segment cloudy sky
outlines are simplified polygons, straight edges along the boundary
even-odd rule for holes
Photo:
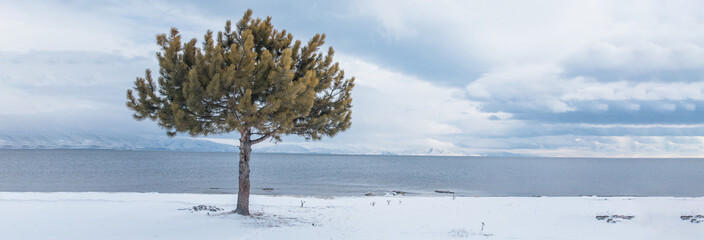
[[[337,59],[348,75],[356,77],[352,128],[336,137],[318,142],[306,142],[296,137],[285,137],[283,146],[300,146],[310,149],[344,149],[358,153],[420,153],[429,151],[453,154],[615,157],[704,157],[704,3],[697,1],[361,1],[212,1],[208,2],[190,1],[3,1],[0,13],[0,132],[0,146],[25,136],[63,141],[78,141],[75,136],[96,135],[117,141],[124,136],[164,136],[154,122],[136,122],[125,105],[125,91],[146,68],[157,69],[155,35],[177,26],[187,38],[201,38],[207,29],[220,30],[227,19],[238,20],[247,8],[253,9],[255,17],[272,16],[274,25],[305,41],[317,33],[327,33],[329,44],[337,50]],[[235,135],[225,135],[214,141],[227,142]]]

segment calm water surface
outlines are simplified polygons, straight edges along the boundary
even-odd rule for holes
[[[577,158],[487,157],[388,156],[283,154],[254,153],[251,162],[252,194],[314,195],[329,196],[359,196],[368,192],[403,191],[419,195],[438,195],[433,190],[451,190],[462,196],[576,196],[580,195],[689,196],[704,196],[704,159],[625,159]],[[200,193],[237,193],[237,153],[214,153],[192,152],[88,150],[0,150],[0,191],[35,191],[44,192],[67,191]],[[262,188],[275,188],[270,193]]]

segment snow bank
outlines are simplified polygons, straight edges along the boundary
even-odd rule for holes
[[[251,217],[228,214],[234,207],[236,195],[133,193],[26,193],[0,192],[0,239],[398,239],[702,239],[704,235],[704,224],[682,220],[680,216],[704,214],[704,198],[630,197],[493,197],[489,198],[477,197],[460,198],[446,197],[412,197],[396,196],[325,198],[280,196],[251,196]],[[193,211],[192,207],[198,205],[214,206],[225,209],[222,211]],[[635,216],[631,219],[613,218],[614,224],[596,217],[614,215]]]

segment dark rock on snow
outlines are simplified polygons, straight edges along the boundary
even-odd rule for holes
[[[436,190],[433,192],[439,193],[452,194],[456,193],[455,192],[443,190]]]
[[[198,206],[194,206],[190,209],[192,213],[193,212],[205,211],[214,212],[223,211],[224,209],[215,206],[203,205],[196,205]]]
[[[623,220],[631,220],[636,217],[635,216],[623,215],[614,215],[610,216],[606,215],[600,215],[596,216],[597,221],[598,220],[606,220],[607,223],[614,223],[619,222]]]

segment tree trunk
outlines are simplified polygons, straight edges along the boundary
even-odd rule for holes
[[[250,162],[251,147],[252,143],[249,138],[248,133],[240,139],[239,168],[239,185],[237,205],[235,213],[242,215],[250,215],[249,208],[250,182],[249,177],[250,173],[249,160]]]

